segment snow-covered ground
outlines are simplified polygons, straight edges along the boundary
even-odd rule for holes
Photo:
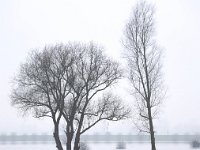
[[[3,144],[5,145],[0,145],[0,150],[56,150],[55,144],[19,144]],[[177,143],[176,144],[170,143],[158,143],[157,146],[157,150],[192,150],[191,146],[189,144]],[[90,149],[91,150],[116,150],[116,148],[117,144],[113,143],[89,143],[88,145]],[[126,144],[126,150],[150,150],[150,144],[148,143],[133,143],[129,144]]]

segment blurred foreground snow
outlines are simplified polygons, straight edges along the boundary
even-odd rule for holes
[[[0,145],[0,150],[48,150],[56,150],[55,144],[3,144],[5,145]],[[192,149],[189,143],[158,143],[157,145],[157,149],[160,150],[192,150]],[[90,143],[88,144],[89,150],[116,150],[117,143]],[[134,150],[132,149],[139,150],[146,150],[151,149],[149,143],[127,143],[126,145],[126,149],[124,150]]]

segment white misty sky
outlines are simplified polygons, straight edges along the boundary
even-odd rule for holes
[[[22,117],[19,111],[11,106],[9,97],[12,79],[18,71],[20,63],[24,62],[29,51],[36,48],[41,48],[48,44],[53,44],[61,42],[65,43],[69,41],[95,41],[103,45],[106,49],[107,54],[116,59],[121,60],[121,53],[123,49],[121,42],[124,26],[130,15],[131,9],[137,1],[133,0],[42,0],[0,0],[0,121],[0,133],[20,132],[25,133],[30,133],[34,132],[41,133],[46,132],[50,133],[52,127],[51,120],[46,119],[42,120],[35,119],[30,116]],[[196,0],[150,0],[156,7],[156,23],[157,41],[164,49],[165,57],[163,61],[164,65],[163,71],[165,80],[168,90],[167,96],[162,107],[162,111],[159,118],[156,122],[156,128],[159,133],[189,133],[200,132],[200,122],[199,118],[200,114],[200,87],[199,89],[200,81],[200,46],[199,42],[200,38],[200,1]],[[134,128],[133,124],[124,121],[116,124],[111,124],[105,123],[96,127],[91,132],[109,131],[124,132],[131,132]],[[123,97],[127,97],[127,101],[131,102],[133,98],[126,96],[128,90],[123,82],[118,89]]]

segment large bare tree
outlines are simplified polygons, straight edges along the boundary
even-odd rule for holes
[[[156,150],[154,133],[154,129],[153,118],[157,115],[159,107],[162,101],[165,92],[163,86],[162,74],[161,69],[162,69],[161,58],[162,51],[156,44],[154,34],[155,30],[154,23],[154,7],[146,2],[143,1],[138,3],[134,8],[131,16],[128,23],[126,25],[124,35],[124,39],[123,43],[125,47],[125,55],[128,63],[129,73],[129,80],[131,81],[133,89],[133,94],[135,98],[136,102],[136,109],[138,114],[138,118],[135,123],[137,127],[138,127],[140,131],[150,133],[152,150]]]
[[[15,79],[14,86],[11,97],[12,99],[12,104],[18,107],[26,112],[31,111],[36,118],[47,117],[51,117],[54,125],[54,135],[56,146],[59,150],[63,149],[60,139],[59,134],[59,125],[62,115],[62,110],[64,107],[62,99],[66,99],[71,96],[70,88],[69,84],[71,84],[73,78],[70,69],[72,65],[74,60],[73,56],[71,52],[71,45],[66,45],[58,44],[60,45],[46,47],[41,51],[36,50],[31,53],[25,63],[21,65],[19,73]]]
[[[80,48],[73,52],[76,57],[73,67],[74,83],[69,85],[72,89],[73,95],[72,100],[67,102],[69,106],[63,111],[63,115],[67,123],[66,127],[67,143],[67,149],[70,150],[71,148],[72,139],[74,138],[74,150],[80,150],[80,136],[98,123],[103,120],[117,121],[128,117],[129,111],[122,103],[119,97],[113,95],[110,91],[110,87],[116,83],[122,76],[122,72],[120,68],[118,63],[113,61],[104,55],[102,47],[99,46],[93,43],[87,44],[80,44]]]
[[[21,65],[21,69],[15,80],[13,91],[11,96],[13,105],[17,106],[24,111],[29,111],[33,112],[35,117],[51,117],[54,124],[54,136],[56,143],[56,145],[59,150],[64,150],[60,140],[59,127],[61,120],[65,121],[66,127],[66,138],[67,136],[66,149],[68,150],[72,150],[72,140],[74,137],[74,150],[79,150],[80,146],[80,135],[91,128],[102,120],[108,120],[117,121],[126,118],[130,111],[125,107],[117,96],[113,96],[109,89],[115,83],[122,77],[122,72],[118,63],[111,60],[103,54],[103,49],[95,44],[93,43],[86,44],[76,43],[69,43],[65,45],[61,44],[54,46],[45,47],[42,51],[33,51],[25,63]]]
[[[122,71],[120,68],[118,63],[113,61],[107,57],[103,53],[103,49],[99,46],[91,43],[84,48],[79,54],[79,58],[76,62],[77,75],[78,83],[82,84],[84,88],[82,92],[83,97],[81,97],[80,101],[80,105],[78,109],[78,114],[76,119],[78,123],[76,133],[74,145],[74,150],[78,150],[80,146],[80,135],[95,125],[102,120],[118,121],[127,117],[130,111],[123,105],[118,97],[112,95],[109,89],[113,85],[122,77]]]

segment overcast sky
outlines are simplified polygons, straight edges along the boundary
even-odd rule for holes
[[[24,62],[28,54],[32,49],[44,47],[47,44],[53,44],[61,42],[65,43],[69,41],[83,41],[87,42],[92,40],[101,44],[105,47],[107,54],[116,59],[121,59],[121,53],[123,49],[121,42],[124,27],[130,15],[132,8],[136,2],[135,0],[0,0],[0,133],[8,133],[12,132],[25,133],[30,133],[34,132],[41,133],[51,133],[52,128],[51,120],[39,120],[35,119],[30,116],[22,117],[20,112],[11,106],[9,97],[12,79],[18,71],[20,64]],[[157,42],[164,50],[165,57],[163,61],[164,67],[163,69],[165,82],[168,89],[167,96],[162,107],[160,118],[156,123],[156,128],[159,133],[191,133],[200,132],[200,75],[200,1],[196,0],[150,0],[156,7],[156,28]],[[134,130],[134,126],[129,124],[124,128],[125,121],[114,125],[106,123],[95,128],[95,131],[101,131],[102,127],[106,131],[123,131],[130,132]],[[128,90],[122,85],[121,87],[122,95]]]

